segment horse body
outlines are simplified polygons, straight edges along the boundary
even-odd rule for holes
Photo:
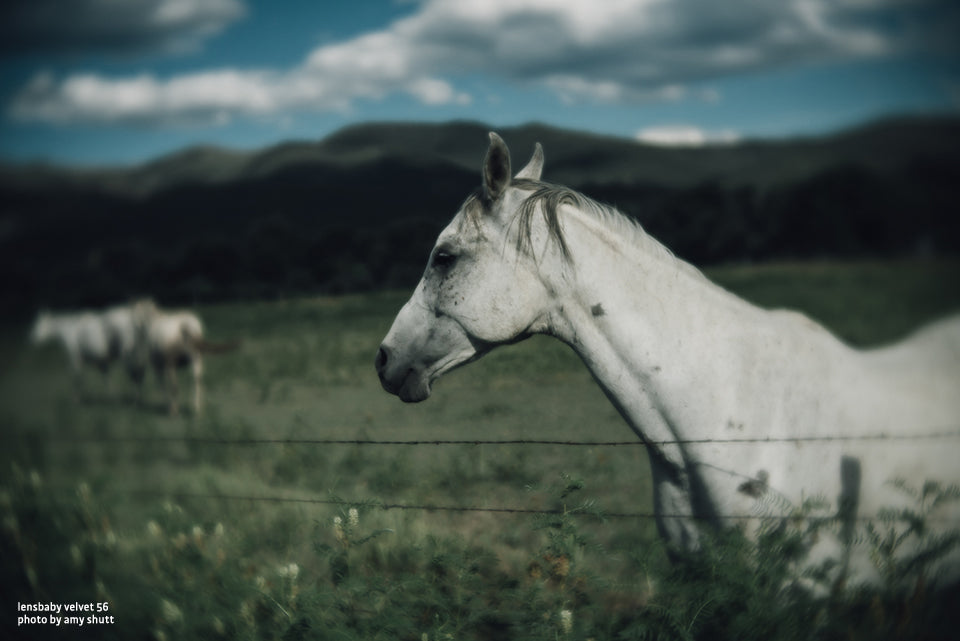
[[[63,314],[56,314],[49,312],[40,312],[31,331],[31,339],[36,345],[52,340],[59,340],[66,352],[74,375],[78,377],[84,365],[92,365],[105,374],[112,360],[110,338],[100,316],[93,312],[82,312]]]
[[[898,478],[918,487],[928,480],[957,484],[960,474],[954,442],[926,438],[930,433],[956,429],[960,413],[960,317],[940,322],[895,345],[867,351],[853,350],[810,319],[795,312],[762,310],[727,292],[675,257],[632,222],[572,191],[540,182],[542,151],[511,181],[509,153],[501,140],[494,135],[483,167],[483,190],[470,199],[441,234],[421,282],[384,339],[376,363],[383,387],[408,402],[426,399],[437,376],[482,356],[497,345],[515,342],[535,333],[551,334],[573,348],[632,429],[649,444],[658,530],[676,553],[697,548],[703,527],[730,525],[730,517],[759,516],[821,496],[849,526],[883,508],[905,505],[905,497],[888,483]],[[851,581],[875,581],[878,576],[864,549],[851,555],[846,568]],[[823,536],[811,554],[811,562],[846,556],[838,536]],[[958,571],[955,555],[946,571]]]
[[[151,301],[137,306],[136,312],[140,320],[141,339],[146,355],[154,369],[158,380],[163,381],[166,393],[170,413],[176,415],[179,410],[179,393],[176,370],[181,367],[191,367],[194,384],[193,404],[196,414],[201,413],[203,397],[202,385],[203,365],[202,353],[204,348],[203,329],[200,319],[192,312],[159,310]]]
[[[856,500],[857,516],[875,515],[879,509],[902,506],[905,498],[887,483],[893,479],[958,481],[956,450],[935,442],[857,440],[881,434],[905,436],[955,429],[960,413],[960,317],[943,322],[898,345],[865,352],[853,350],[811,320],[793,311],[759,309],[723,290],[634,231],[601,232],[591,215],[569,211],[564,215],[565,241],[571,256],[589,258],[576,260],[576,277],[558,265],[550,270],[542,260],[540,278],[551,294],[550,312],[537,322],[537,330],[557,337],[575,350],[628,423],[649,445],[659,529],[676,550],[696,548],[702,523],[725,524],[728,516],[759,515],[768,509],[769,496],[754,496],[739,489],[747,482],[762,476],[765,489],[798,508],[805,498],[819,496],[836,503],[842,498]],[[813,558],[837,555],[838,549],[826,540]],[[826,438],[849,437],[849,441],[789,441],[796,437]],[[853,465],[860,476],[855,483],[844,478]],[[870,575],[869,559],[862,559],[860,574]]]
[[[62,342],[68,354],[73,372],[79,383],[79,375],[83,365],[92,364],[106,374],[113,362],[121,361],[130,379],[139,386],[139,396],[143,394],[142,386],[147,368],[153,367],[157,379],[164,387],[170,414],[177,414],[179,410],[179,397],[177,369],[187,367],[191,369],[194,381],[193,404],[195,412],[201,412],[203,401],[203,355],[226,352],[236,348],[236,342],[214,344],[205,340],[202,323],[197,315],[191,312],[161,310],[151,299],[140,299],[128,305],[118,305],[101,312],[86,312],[71,314],[52,314],[46,311],[39,314],[31,333],[32,342],[38,343],[57,338]]]
[[[130,379],[139,386],[142,386],[146,368],[143,347],[139,332],[142,321],[138,316],[138,310],[145,301],[139,301],[129,305],[119,305],[109,308],[100,315],[109,343],[111,359],[121,361]]]

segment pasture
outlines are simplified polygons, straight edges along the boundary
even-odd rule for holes
[[[148,379],[146,404],[137,404],[119,369],[105,381],[90,371],[83,401],[78,399],[59,348],[29,346],[26,323],[7,322],[0,330],[0,400],[4,617],[10,624],[17,600],[108,602],[116,622],[98,631],[117,638],[423,639],[702,638],[723,632],[733,638],[801,638],[814,622],[838,638],[868,638],[940,624],[944,603],[935,600],[924,609],[896,602],[879,612],[854,604],[833,610],[814,604],[789,616],[759,601],[733,614],[723,604],[744,602],[745,594],[772,595],[771,586],[742,585],[743,576],[713,578],[727,593],[683,592],[682,579],[668,566],[651,520],[638,516],[651,511],[649,470],[642,446],[317,444],[307,440],[487,440],[498,439],[630,441],[632,434],[574,354],[557,341],[539,337],[497,351],[440,381],[429,401],[408,406],[382,391],[372,364],[377,347],[409,291],[281,301],[232,303],[197,307],[212,340],[242,340],[239,351],[206,359],[207,406],[202,416],[167,417],[157,382]],[[875,345],[901,337],[917,325],[960,308],[960,262],[940,260],[885,263],[817,263],[727,267],[708,270],[708,276],[752,302],[801,309],[854,345]],[[399,505],[525,509],[550,513],[402,509]],[[33,626],[29,635],[71,639],[68,632]],[[829,618],[861,616],[858,627]],[[737,553],[719,553],[740,569]],[[944,442],[960,453],[960,438]]]

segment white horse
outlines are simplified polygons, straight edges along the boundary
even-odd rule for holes
[[[163,382],[170,414],[176,416],[179,412],[179,391],[176,370],[181,367],[191,367],[194,385],[193,402],[194,411],[198,416],[203,410],[203,354],[221,353],[235,348],[238,343],[210,343],[204,339],[202,322],[197,315],[189,311],[167,311],[159,309],[152,301],[142,301],[133,307],[139,324],[137,340],[154,370],[158,380]]]
[[[436,378],[483,355],[496,346],[516,342],[536,333],[554,336],[575,350],[628,424],[649,447],[657,527],[674,554],[696,549],[705,529],[740,523],[743,516],[785,515],[811,497],[824,498],[843,527],[821,534],[810,553],[810,564],[832,558],[841,561],[835,574],[851,583],[880,581],[866,544],[850,544],[850,530],[889,507],[917,507],[890,482],[899,479],[917,488],[925,482],[960,483],[957,431],[960,427],[960,316],[936,323],[893,346],[864,351],[852,349],[810,319],[796,312],[760,309],[713,284],[696,269],[678,259],[626,217],[571,190],[541,182],[543,155],[539,143],[529,164],[512,179],[509,152],[503,141],[493,132],[482,170],[482,188],[469,197],[438,239],[420,283],[393,323],[376,356],[376,366],[383,388],[410,403],[426,399]],[[960,526],[957,510],[941,514],[930,525],[953,530]],[[943,581],[960,576],[957,553],[938,568]],[[941,439],[929,434],[953,431]]]
[[[144,347],[140,331],[145,321],[141,316],[144,309],[153,303],[148,299],[142,299],[127,305],[118,305],[107,309],[101,315],[101,321],[104,326],[110,345],[110,349],[112,357],[121,362],[128,376],[138,387],[138,395],[142,395],[142,388],[146,367],[146,361]]]
[[[38,314],[31,331],[31,342],[38,345],[57,339],[63,346],[67,354],[75,384],[80,392],[82,383],[81,377],[84,366],[95,367],[105,377],[114,358],[111,348],[110,336],[101,316],[95,312],[57,313],[43,311]]]
[[[81,377],[83,366],[94,366],[105,378],[112,364],[120,360],[130,379],[140,387],[144,378],[145,364],[137,329],[143,322],[137,318],[137,310],[144,301],[127,305],[118,305],[101,312],[88,311],[57,314],[45,311],[39,313],[31,332],[31,339],[36,345],[56,338],[62,343],[67,353],[74,379],[79,388]]]

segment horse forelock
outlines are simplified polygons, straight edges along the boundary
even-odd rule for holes
[[[465,200],[460,209],[462,215],[461,224],[461,229],[464,222],[472,224],[474,228],[479,230],[483,219],[486,214],[490,209],[491,205],[483,192],[482,188],[476,188]]]

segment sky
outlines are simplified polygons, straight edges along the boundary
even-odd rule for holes
[[[137,164],[194,144],[251,150],[290,140],[318,140],[342,127],[368,121],[424,121],[475,120],[500,128],[531,122],[625,137],[662,145],[732,144],[745,139],[824,134],[892,115],[960,114],[960,2],[949,0],[351,0],[5,0],[0,9],[0,160],[93,166]]]

